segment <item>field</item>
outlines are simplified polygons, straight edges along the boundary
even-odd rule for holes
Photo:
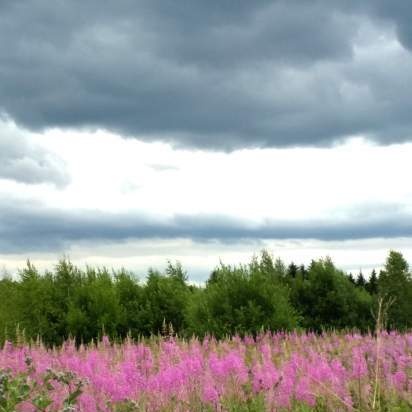
[[[412,334],[389,333],[383,332],[377,336],[350,334],[303,334],[293,333],[261,334],[256,337],[238,337],[217,341],[213,338],[185,340],[173,337],[155,337],[137,342],[111,343],[106,336],[99,343],[76,347],[75,342],[67,341],[61,348],[47,349],[40,343],[28,345],[6,343],[0,353],[0,411],[196,411],[412,411]]]

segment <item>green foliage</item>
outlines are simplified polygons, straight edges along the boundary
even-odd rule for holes
[[[29,398],[31,394],[31,388],[27,381],[27,376],[23,374],[21,375],[13,376],[7,371],[0,371],[0,412],[13,412],[16,410],[16,406],[23,402]]]
[[[292,329],[298,326],[298,319],[289,301],[289,290],[281,281],[285,274],[285,269],[278,262],[274,262],[268,254],[263,253],[260,260],[254,259],[249,266],[232,267],[223,265],[214,271],[212,281],[208,282],[205,289],[194,294],[187,310],[187,322],[189,326],[189,331],[199,335],[213,334],[218,337],[235,334],[256,334],[263,329],[269,330]]]
[[[150,330],[150,326],[146,325],[144,305],[144,289],[139,283],[137,278],[131,273],[121,269],[119,272],[114,274],[114,286],[118,298],[119,306],[119,313],[117,329],[118,335],[122,337],[126,336],[128,334],[136,338],[146,332],[146,335]]]
[[[362,273],[363,272],[359,272],[358,276],[356,280],[356,286],[363,288],[365,287],[366,283],[366,281]]]
[[[224,409],[230,412],[261,412],[267,410],[264,397],[260,394],[249,397],[245,400],[237,399],[230,399],[222,402]],[[206,409],[211,412],[217,409],[216,408]]]
[[[9,278],[5,277],[0,282],[0,342],[3,342],[7,339],[12,339],[17,325],[20,319],[18,311],[16,311],[18,299],[18,283]],[[15,310],[11,310],[12,307]]]
[[[378,278],[375,270],[376,269],[372,270],[370,277],[365,286],[366,289],[372,296],[377,294],[378,292]]]
[[[390,251],[389,255],[386,261],[384,269],[380,274],[378,281],[378,290],[380,295],[386,297],[391,298],[395,301],[390,307],[388,311],[388,326],[392,328],[403,329],[412,327],[412,280],[408,265],[401,253],[394,251]]]
[[[301,323],[303,327],[317,331],[324,329],[358,328],[365,330],[373,326],[373,320],[370,313],[372,302],[371,296],[362,288],[356,288],[349,278],[341,271],[336,268],[328,257],[327,259],[316,261],[312,261],[306,280],[301,276],[296,277],[291,286],[292,292],[291,297],[293,306],[299,311],[303,318]]]
[[[165,277],[156,271],[150,270],[145,288],[144,287],[143,300],[144,303],[142,317],[146,328],[142,331],[146,334],[153,333],[160,333],[164,324],[172,324],[175,331],[182,333],[185,321],[184,316],[185,308],[189,299],[190,290],[180,269],[180,265],[173,267],[169,262]]]
[[[39,337],[49,346],[61,344],[67,338],[74,337],[78,343],[86,343],[104,334],[121,339],[129,335],[136,338],[169,331],[184,336],[214,334],[220,338],[228,334],[256,334],[262,329],[278,330],[301,327],[313,330],[355,328],[365,331],[373,329],[374,320],[371,314],[380,296],[391,297],[394,302],[389,309],[389,327],[408,328],[412,327],[412,282],[407,263],[400,253],[391,251],[379,279],[374,270],[368,280],[359,276],[357,281],[336,268],[330,259],[314,261],[307,268],[293,264],[286,267],[280,259],[274,259],[266,250],[248,264],[234,267],[222,265],[213,271],[205,286],[199,287],[187,284],[187,275],[180,264],[169,262],[164,273],[151,269],[143,284],[132,273],[122,270],[112,273],[104,268],[79,269],[66,259],[60,260],[52,271],[40,274],[30,262],[20,271],[18,281],[6,276],[0,280],[0,342],[24,338],[35,340]]]
[[[291,278],[296,278],[298,274],[299,269],[297,265],[296,266],[293,262],[288,266],[287,271],[287,276]]]
[[[50,396],[50,392],[54,387],[53,383],[60,383],[67,387],[67,395],[63,402],[65,410],[75,406],[79,397],[82,393],[83,382],[77,378],[70,372],[56,372],[49,370],[46,372],[40,381],[32,378],[31,375],[32,370],[29,361],[27,371],[13,375],[10,371],[0,370],[0,412],[15,412],[25,402],[31,403],[39,412],[45,412],[49,410],[48,408],[53,402]]]
[[[27,265],[20,273],[21,280],[17,285],[17,296],[15,309],[18,314],[18,320],[20,328],[25,331],[26,336],[35,339],[39,334],[46,343],[61,343],[66,336],[64,323],[66,308],[58,293],[60,290],[59,285],[55,282],[51,273],[47,273],[42,277],[33,265],[28,260]]]
[[[72,291],[71,295],[68,301],[67,323],[68,331],[79,341],[88,341],[97,336],[103,331],[113,337],[116,333],[120,315],[120,301],[113,284],[112,278],[106,269],[98,270],[87,268],[86,275],[80,277],[76,286]]]
[[[351,283],[355,285],[356,283],[356,282],[351,272],[350,274],[349,272],[348,279]]]

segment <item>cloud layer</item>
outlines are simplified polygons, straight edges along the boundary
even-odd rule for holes
[[[104,7],[95,0],[78,4],[71,2],[33,0],[29,2],[2,1],[0,7],[0,109],[20,124],[37,131],[51,127],[80,128],[103,128],[144,139],[169,141],[178,146],[225,150],[247,147],[306,146],[330,145],[337,140],[353,134],[363,134],[383,144],[412,140],[412,119],[408,111],[412,103],[412,30],[409,23],[412,18],[412,4],[401,0],[381,0],[360,2],[316,1],[239,1],[182,2],[147,0],[137,2],[128,0],[106,2]]]
[[[236,252],[276,245],[291,253],[297,249],[305,262],[311,261],[314,243],[321,250],[352,247],[340,261],[353,268],[364,258],[356,255],[357,243],[371,250],[369,266],[382,261],[388,249],[398,244],[412,253],[406,241],[412,238],[412,193],[410,186],[412,143],[412,3],[404,0],[317,0],[197,1],[147,0],[91,1],[4,0],[0,2],[0,265],[24,260],[28,253],[51,262],[57,254],[72,252],[83,258],[101,259],[110,266],[111,258],[131,264],[191,255],[190,264],[206,273],[212,257],[224,250],[237,261]]]
[[[12,122],[0,119],[0,179],[6,179],[28,184],[49,183],[59,187],[65,186],[69,181],[69,177],[65,169],[65,166],[61,159],[44,149],[35,145],[30,142],[30,135],[19,130]]]
[[[144,214],[130,213],[113,213],[95,210],[75,211],[54,209],[34,203],[29,205],[10,200],[0,202],[0,213],[2,220],[0,227],[0,254],[19,253],[30,251],[63,251],[80,241],[119,242],[136,239],[140,240],[161,239],[189,239],[199,242],[219,241],[225,243],[234,243],[246,240],[253,241],[268,239],[282,240],[287,239],[314,239],[326,241],[335,241],[378,238],[412,237],[412,214],[392,206],[392,213],[388,215],[387,208],[375,206],[364,209],[362,213],[338,220],[326,219],[321,220],[279,221],[267,219],[258,224],[222,215],[175,215],[167,219]]]

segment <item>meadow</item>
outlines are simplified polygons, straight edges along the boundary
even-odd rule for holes
[[[99,342],[76,346],[75,340],[68,340],[61,347],[47,348],[40,341],[29,344],[6,342],[0,353],[0,411],[82,411],[86,412],[109,411],[220,411],[301,411],[412,411],[412,333],[382,332],[375,335],[332,333],[262,333],[256,336],[239,336],[218,340],[211,337],[186,339],[155,336],[137,341],[127,339],[121,343],[111,342],[106,335]]]
[[[288,267],[265,252],[247,265],[217,267],[203,286],[190,285],[181,266],[169,264],[164,273],[150,270],[144,283],[125,270],[111,273],[106,269],[88,267],[82,270],[63,259],[53,270],[42,274],[29,262],[18,278],[6,277],[0,281],[0,412],[130,412],[134,411],[157,412],[262,412],[311,411],[412,412],[412,277],[406,262],[400,253],[391,250],[383,270],[365,280],[361,273],[356,279],[335,267],[330,259],[314,261],[307,267],[292,265]]]

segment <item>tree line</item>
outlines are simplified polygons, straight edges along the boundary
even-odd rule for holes
[[[361,273],[356,277],[338,269],[329,258],[312,261],[309,266],[291,264],[287,266],[279,259],[274,259],[266,250],[248,264],[233,266],[221,264],[210,275],[204,286],[189,285],[187,274],[179,263],[169,263],[164,273],[151,269],[143,282],[128,270],[109,271],[105,268],[86,267],[83,271],[66,259],[60,260],[53,270],[41,273],[28,261],[26,267],[19,271],[18,280],[6,275],[0,282],[0,341],[16,339],[17,335],[33,340],[39,337],[48,345],[60,345],[66,338],[75,337],[77,342],[87,343],[105,333],[114,339],[122,339],[128,336],[136,338],[153,334],[174,333],[188,337],[195,335],[201,337],[211,333],[218,338],[235,334],[256,334],[263,330],[290,330],[299,329],[312,331],[354,329],[364,332],[374,329],[374,315],[379,297],[383,297],[392,303],[387,312],[387,326],[391,329],[405,330],[412,326],[412,278],[406,261],[400,252],[390,251],[383,269],[378,274],[374,270],[368,280]]]

